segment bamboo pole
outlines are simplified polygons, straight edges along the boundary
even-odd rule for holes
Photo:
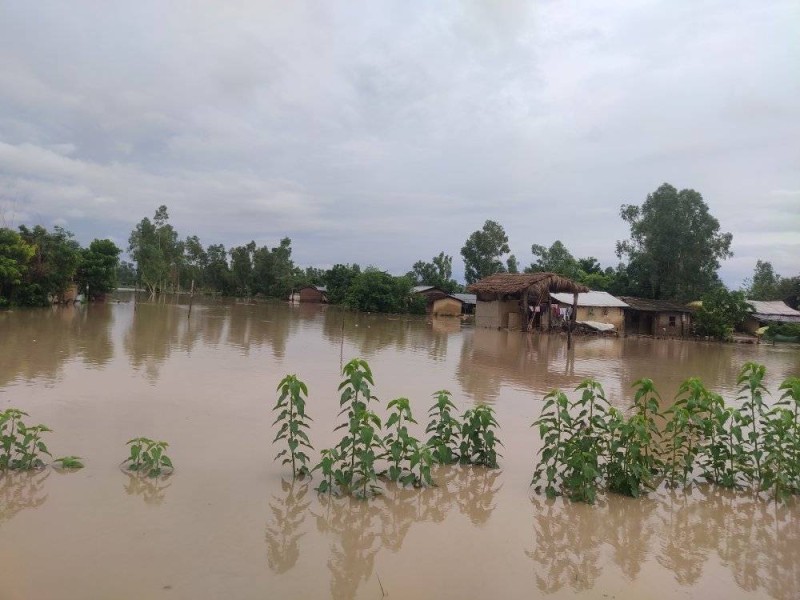
[[[573,325],[576,320],[577,312],[578,297],[578,293],[573,293],[573,299],[572,312],[568,321],[568,349],[571,349],[572,345],[572,331]]]
[[[189,307],[188,312],[187,319],[189,319],[191,315],[193,301],[195,285],[194,284],[194,279],[191,280],[191,285],[189,303]]]

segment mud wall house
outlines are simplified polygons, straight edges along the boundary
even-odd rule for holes
[[[689,335],[692,330],[692,316],[693,312],[690,307],[663,301],[623,296],[619,298],[629,306],[625,311],[625,335],[645,335],[657,337],[683,337]]]
[[[317,286],[311,285],[300,288],[296,296],[301,303],[328,303],[327,292],[327,288],[324,286]]]
[[[476,295],[475,327],[520,329],[527,332],[535,326],[534,314],[529,310],[529,306],[537,306],[550,302],[550,293],[563,293],[573,295],[590,291],[586,287],[554,273],[542,272],[520,274],[500,273],[491,275],[468,286],[467,291]]]
[[[434,303],[438,300],[446,298],[451,296],[447,292],[435,286],[421,285],[412,287],[412,293],[423,296],[426,301],[426,313],[432,313]]]
[[[625,331],[625,315],[624,311],[628,306],[625,302],[604,291],[590,291],[578,294],[576,322],[583,323],[601,323],[613,325],[617,332]],[[573,303],[573,295],[561,293],[552,293],[550,296],[557,308],[564,310],[569,309]]]
[[[435,300],[432,305],[431,314],[441,316],[461,316],[463,309],[463,302],[459,299],[453,296],[448,296]]]
[[[462,314],[470,315],[475,313],[477,299],[475,294],[461,293],[456,293],[451,295],[458,299],[462,302]]]
[[[747,332],[755,335],[759,328],[773,324],[787,323],[800,324],[800,312],[790,307],[784,301],[762,301],[748,300],[747,302],[753,306],[754,311],[745,321],[742,325],[742,329]]]

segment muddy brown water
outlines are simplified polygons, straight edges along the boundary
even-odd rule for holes
[[[475,329],[456,321],[346,314],[333,307],[237,304],[230,302],[196,303],[188,320],[186,306],[169,299],[160,304],[120,304],[0,313],[0,408],[19,407],[55,430],[47,440],[54,454],[84,456],[87,468],[71,474],[49,469],[33,474],[0,475],[0,599],[281,598],[659,598],[800,598],[800,505],[781,506],[743,494],[702,486],[687,493],[661,489],[640,500],[608,496],[592,507],[536,496],[528,487],[539,442],[529,426],[539,413],[543,394],[555,387],[574,388],[585,376],[598,378],[617,407],[630,404],[630,386],[638,377],[652,377],[664,397],[673,396],[680,381],[693,374],[733,401],[737,371],[748,359],[765,363],[772,397],[783,378],[800,374],[800,350],[790,347],[724,345],[649,339],[578,339],[570,352],[563,337]],[[393,397],[408,396],[421,425],[433,392],[447,387],[462,409],[482,400],[495,406],[505,447],[500,469],[449,467],[436,469],[437,487],[420,491],[386,486],[385,495],[368,502],[318,496],[309,483],[285,481],[286,471],[273,461],[271,421],[275,387],[285,373],[296,373],[309,384],[316,449],[334,444],[341,362],[358,355],[370,361],[383,407]],[[140,434],[169,441],[176,472],[164,480],[140,480],[119,470],[127,440]]]

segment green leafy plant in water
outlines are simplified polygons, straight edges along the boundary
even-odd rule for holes
[[[173,471],[173,464],[171,460],[165,452],[169,444],[164,441],[157,441],[144,437],[139,437],[128,441],[127,443],[130,447],[130,456],[122,464],[127,463],[128,470],[138,472],[148,476],[155,477],[161,475],[165,469]]]
[[[703,431],[704,443],[700,446],[698,454],[698,463],[701,469],[702,477],[708,482],[730,488],[736,487],[739,483],[743,456],[742,447],[742,414],[737,408],[726,406],[723,399],[720,395],[705,390],[707,415],[704,424]]]
[[[790,434],[791,440],[791,446],[789,450],[790,463],[793,467],[792,471],[793,487],[795,494],[800,490],[800,378],[796,377],[790,377],[783,381],[779,388],[783,393],[776,405],[785,408],[791,412],[792,416],[792,425]]]
[[[659,396],[651,379],[641,379],[634,383],[636,390],[634,398],[634,412],[627,420],[618,409],[611,407],[608,413],[607,427],[609,434],[608,453],[606,467],[608,489],[617,493],[638,498],[643,492],[653,489],[652,479],[661,469],[663,464],[658,454],[657,445],[659,434],[656,417],[660,415]]]
[[[30,470],[46,466],[40,455],[51,455],[45,443],[42,439],[42,434],[53,431],[45,425],[27,426],[22,419],[30,415],[18,409],[10,408],[0,412],[0,446],[2,451],[0,455],[0,470]]]
[[[782,407],[775,407],[767,413],[762,421],[762,429],[763,433],[761,462],[759,466],[760,480],[759,490],[771,491],[776,501],[784,501],[797,491],[796,480],[797,464],[792,460],[795,443],[793,436],[795,425],[793,410]]]
[[[317,487],[318,491],[334,493],[347,492],[365,498],[380,492],[377,482],[376,461],[383,453],[383,444],[380,436],[381,420],[374,412],[368,410],[368,403],[377,399],[372,395],[371,388],[374,384],[372,373],[367,362],[361,359],[353,359],[343,367],[344,380],[339,384],[341,415],[346,415],[347,420],[335,428],[335,430],[347,429],[346,433],[335,448],[322,453],[322,461],[313,468],[323,471],[323,484]]]
[[[84,467],[81,457],[77,456],[67,456],[54,459],[53,463],[59,463],[62,469],[79,469]]]
[[[492,408],[488,405],[480,404],[475,407],[466,411],[462,418],[459,452],[460,456],[460,463],[481,465],[491,468],[498,468],[497,456],[498,458],[497,445],[502,446],[502,442],[496,437],[495,428],[499,427]]]
[[[763,449],[760,443],[760,425],[765,416],[767,409],[764,399],[766,389],[763,384],[766,371],[766,366],[747,361],[741,370],[736,383],[741,386],[738,399],[743,401],[741,408],[741,412],[743,416],[742,427],[746,432],[743,447],[745,451],[743,455],[744,471],[750,482],[759,488],[762,480],[762,467]]]
[[[711,416],[712,401],[716,396],[707,390],[699,378],[689,378],[681,384],[674,404],[664,414],[670,417],[665,427],[666,441],[665,473],[669,485],[674,487],[679,484],[686,486],[692,482],[696,459],[703,449],[706,437],[714,432]]]
[[[543,447],[538,451],[539,459],[531,483],[538,494],[544,491],[549,499],[561,494],[562,482],[565,476],[566,460],[565,456],[567,439],[571,436],[572,426],[572,417],[569,412],[570,404],[568,397],[561,390],[553,390],[544,397],[544,404],[539,417],[531,426],[538,428]]]
[[[436,462],[446,465],[456,463],[459,458],[459,438],[461,430],[461,425],[457,417],[453,415],[456,409],[450,392],[446,390],[440,390],[433,394],[436,400],[433,406],[429,409],[428,414],[431,419],[426,429],[426,433],[431,434],[428,440],[428,444],[432,449],[433,456]]]
[[[272,443],[285,440],[287,446],[276,455],[275,460],[283,457],[282,464],[290,464],[292,469],[293,477],[302,477],[310,473],[308,466],[309,458],[304,449],[313,449],[307,434],[305,430],[309,428],[309,423],[312,419],[307,415],[305,410],[308,394],[307,385],[295,375],[287,375],[278,385],[279,396],[273,411],[279,413],[272,426],[280,423],[280,428]]]
[[[387,408],[393,410],[386,422],[385,427],[389,431],[383,440],[385,451],[385,457],[389,464],[386,474],[390,480],[409,485],[419,486],[432,484],[430,469],[433,459],[431,450],[414,437],[409,434],[407,424],[412,423],[416,424],[411,412],[409,399],[405,398],[398,398],[388,403]]]

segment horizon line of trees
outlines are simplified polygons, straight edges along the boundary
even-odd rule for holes
[[[424,304],[411,293],[413,285],[434,285],[451,294],[465,289],[452,275],[453,257],[443,251],[429,261],[419,260],[405,276],[395,276],[373,266],[363,268],[358,264],[337,264],[326,270],[313,267],[301,268],[293,263],[291,239],[285,236],[275,247],[259,246],[254,241],[227,249],[220,243],[204,247],[196,234],[182,238],[170,223],[167,206],[159,206],[152,219],[144,217],[130,233],[127,250],[133,262],[119,261],[121,250],[109,240],[94,240],[86,249],[80,247],[70,232],[56,226],[51,233],[42,227],[12,229],[0,228],[0,305],[44,305],[58,298],[72,282],[91,297],[100,297],[118,285],[143,287],[152,297],[163,292],[194,289],[228,296],[288,299],[291,292],[305,285],[326,285],[330,302],[369,312],[424,312]],[[496,272],[553,272],[595,289],[617,295],[684,302],[700,299],[725,288],[718,276],[720,261],[730,257],[731,233],[723,233],[699,192],[663,184],[640,205],[621,205],[620,216],[630,227],[630,239],[616,242],[617,267],[603,267],[595,257],[575,257],[559,239],[549,246],[531,244],[531,263],[522,269],[510,249],[505,231],[497,221],[487,220],[481,229],[470,234],[461,249],[467,285]],[[800,294],[800,276],[782,277],[775,273],[770,262],[759,260],[746,290],[749,300],[782,299]]]

